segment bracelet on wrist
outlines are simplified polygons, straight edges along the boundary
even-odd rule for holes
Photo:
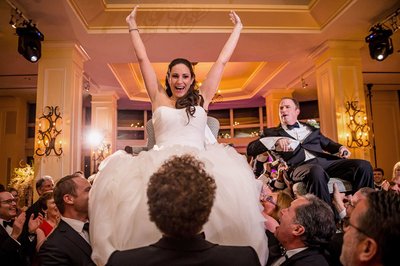
[[[140,32],[139,31],[139,29],[137,28],[131,28],[130,27],[129,32],[136,31]]]

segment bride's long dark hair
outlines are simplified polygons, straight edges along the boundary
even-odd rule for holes
[[[170,62],[168,69],[167,75],[165,80],[166,92],[169,97],[173,96],[168,80],[171,73],[171,68],[178,64],[183,64],[188,67],[190,71],[191,77],[193,77],[193,81],[189,88],[188,92],[182,97],[177,99],[175,105],[176,109],[181,109],[186,108],[186,112],[188,117],[194,115],[195,111],[195,106],[199,105],[203,107],[204,101],[203,97],[199,93],[195,76],[192,63],[184,58],[177,58]]]

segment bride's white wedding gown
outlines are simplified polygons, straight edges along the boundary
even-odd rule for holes
[[[224,245],[241,245],[252,246],[257,252],[261,262],[265,262],[268,255],[267,240],[264,229],[264,218],[261,213],[261,206],[259,202],[260,187],[254,177],[253,173],[244,156],[237,153],[232,147],[221,144],[205,145],[205,131],[207,115],[204,109],[197,105],[195,115],[188,120],[185,109],[177,109],[163,106],[156,109],[153,115],[153,121],[157,145],[151,150],[143,152],[134,157],[122,151],[117,151],[106,159],[102,164],[90,192],[89,200],[90,240],[93,251],[92,258],[99,265],[104,265],[113,251],[130,249],[148,245],[157,241],[162,236],[154,223],[149,220],[146,191],[149,178],[163,163],[167,159],[174,155],[191,154],[204,163],[206,169],[215,179],[217,186],[216,198],[208,221],[203,228],[208,241]]]

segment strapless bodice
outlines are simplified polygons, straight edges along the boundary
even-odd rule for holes
[[[153,123],[157,147],[161,148],[169,146],[179,145],[195,147],[199,149],[204,149],[205,137],[204,133],[207,121],[207,112],[201,107],[196,105],[196,110],[193,116],[187,116],[186,109],[180,109],[164,106],[160,106],[154,111],[152,119]]]

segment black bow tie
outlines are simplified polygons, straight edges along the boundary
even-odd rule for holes
[[[286,253],[286,249],[282,246],[280,246],[281,256],[284,256],[286,260],[287,258],[288,260],[288,257]]]
[[[89,222],[86,222],[83,227],[83,231],[89,232]]]
[[[4,228],[6,228],[8,226],[13,227],[14,220],[6,221],[4,219],[3,224]]]
[[[291,130],[295,128],[300,128],[300,126],[298,122],[294,123],[296,124],[291,125],[287,125],[285,126],[289,129],[287,130]]]

